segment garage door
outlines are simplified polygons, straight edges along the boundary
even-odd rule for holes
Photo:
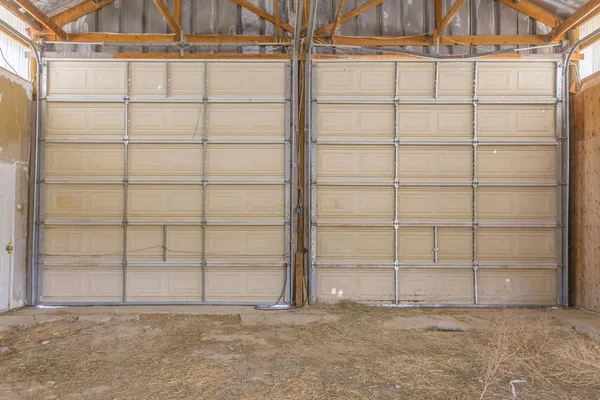
[[[44,303],[142,303],[146,302],[263,304],[289,300],[290,231],[290,66],[288,61],[259,62],[67,60],[49,60],[46,64],[46,94],[41,165],[40,234],[40,300]]]
[[[559,119],[557,96],[560,69],[555,62],[494,62],[490,61],[440,62],[360,62],[320,61],[313,64],[311,152],[311,292],[313,301],[345,299],[402,304],[512,304],[543,305],[560,303],[562,241],[561,147],[558,133]]]

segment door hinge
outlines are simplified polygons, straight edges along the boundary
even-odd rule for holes
[[[7,248],[5,248],[8,254],[12,254],[13,248],[14,250],[12,243],[13,242],[9,242],[6,247]]]

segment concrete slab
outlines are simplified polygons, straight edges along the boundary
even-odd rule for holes
[[[304,325],[320,323],[333,323],[337,321],[339,317],[320,310],[310,310],[305,312],[297,311],[264,311],[259,314],[240,314],[242,325],[268,325],[272,326],[285,325]]]

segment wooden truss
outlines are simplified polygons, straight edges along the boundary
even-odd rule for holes
[[[291,44],[295,34],[295,27],[281,20],[279,10],[279,0],[273,0],[273,15],[245,0],[221,0],[231,1],[274,25],[276,35],[205,35],[185,34],[181,28],[181,0],[174,0],[171,11],[164,0],[153,0],[172,33],[155,34],[151,33],[135,34],[98,32],[80,33],[68,33],[63,30],[64,26],[82,17],[114,3],[116,0],[81,0],[72,7],[52,16],[45,15],[29,0],[0,0],[0,5],[6,8],[30,26],[37,36],[48,42],[104,44],[133,44],[146,45],[171,43],[184,45],[201,43],[212,44]],[[344,46],[424,46],[441,45],[445,46],[522,45],[535,45],[554,44],[564,39],[567,32],[578,27],[600,13],[600,0],[590,0],[570,17],[565,20],[528,0],[496,0],[506,6],[512,8],[552,28],[548,35],[467,35],[459,36],[446,34],[451,22],[468,0],[455,0],[448,10],[444,10],[442,0],[435,0],[435,29],[431,33],[409,36],[342,36],[337,34],[342,24],[383,3],[386,0],[369,0],[357,7],[345,12],[346,0],[340,0],[333,21],[314,29],[313,42]],[[302,24],[299,34],[300,39],[306,40],[309,9],[312,3],[310,0],[293,0],[296,7],[299,1],[304,1]]]

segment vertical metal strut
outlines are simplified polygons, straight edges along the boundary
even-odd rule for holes
[[[202,258],[201,262],[202,272],[202,301],[206,303],[206,291],[207,265],[206,261],[207,229],[206,207],[207,199],[207,131],[207,127],[208,109],[207,111],[208,98],[207,94],[208,90],[208,79],[207,70],[208,64],[205,60],[204,65],[204,82],[203,105],[201,110],[203,122],[203,133],[202,137],[203,153],[202,183],[203,187],[202,214],[201,225],[202,223]]]
[[[478,62],[474,61],[473,95],[473,159],[472,202],[472,259],[473,277],[474,299],[475,305],[479,304],[478,289],[478,273],[477,250],[477,229],[478,225],[477,216],[477,188],[478,184],[477,175],[477,146],[478,142],[477,133],[477,112],[478,100],[477,96],[478,74]]]
[[[395,163],[394,169],[395,173],[394,182],[394,222],[393,220],[394,228],[394,273],[395,277],[394,282],[394,298],[395,304],[399,304],[399,285],[398,276],[399,264],[398,255],[399,251],[398,246],[398,231],[399,227],[398,214],[398,197],[399,179],[398,174],[399,154],[399,123],[398,119],[399,107],[399,64],[396,60],[395,65],[395,78],[394,101],[394,143],[395,153],[394,157]]]
[[[128,267],[128,224],[129,184],[129,119],[129,99],[130,77],[130,62],[126,61],[126,93],[124,97],[125,115],[125,130],[123,139],[124,149],[124,177],[123,181],[124,195],[123,228],[123,278],[122,282],[123,286],[123,303],[127,302]]]

